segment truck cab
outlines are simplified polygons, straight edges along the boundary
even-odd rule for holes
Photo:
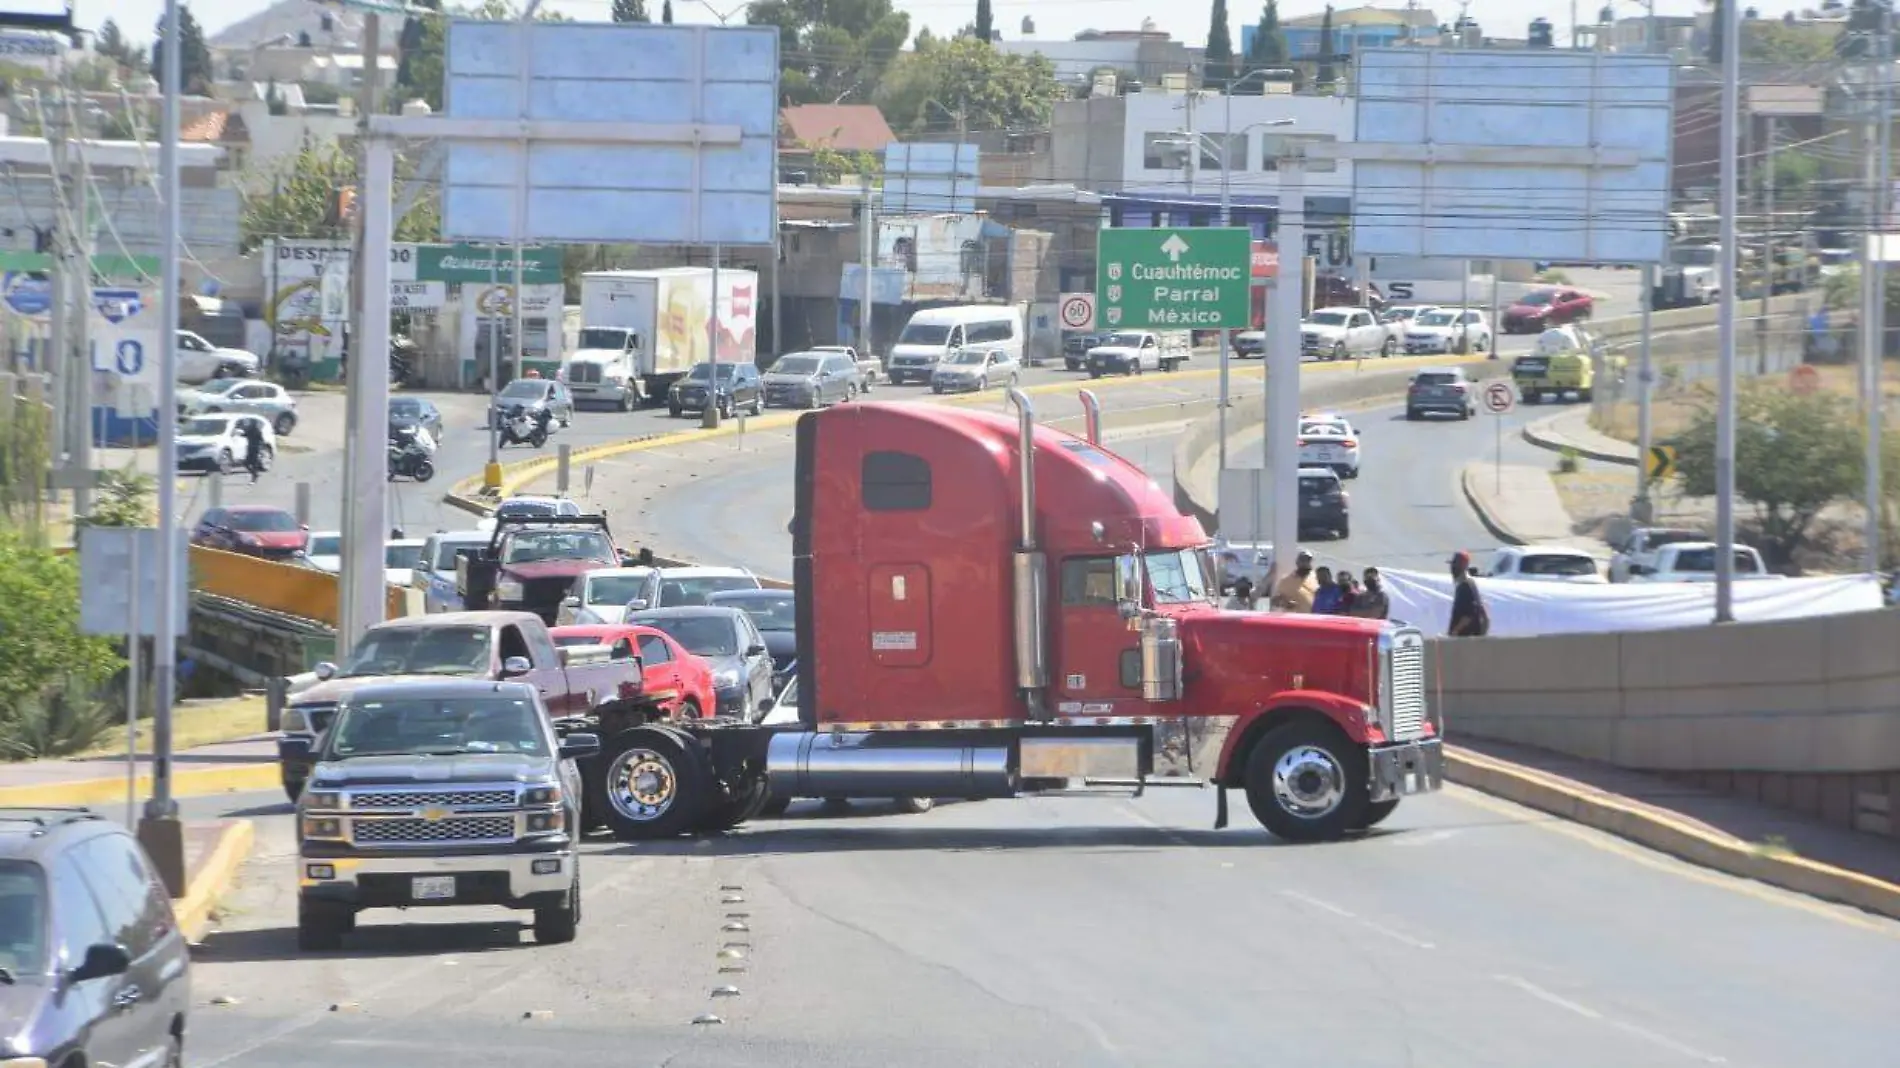
[[[471,610],[531,611],[551,626],[556,621],[561,607],[579,578],[592,570],[625,566],[633,562],[614,544],[604,515],[584,516],[521,516],[497,520],[487,546],[478,554],[457,558],[457,585],[464,607]]]
[[[557,372],[559,381],[566,383],[577,407],[586,404],[606,405],[624,413],[647,400],[640,369],[644,344],[639,332],[629,327],[583,326],[579,333],[578,347]]]

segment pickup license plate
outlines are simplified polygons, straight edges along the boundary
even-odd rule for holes
[[[412,899],[420,901],[453,899],[456,894],[455,876],[447,876],[412,877]]]
[[[1319,508],[1322,504],[1321,499],[1316,498],[1312,498],[1307,501],[1309,507]]]

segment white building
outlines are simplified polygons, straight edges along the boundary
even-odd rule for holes
[[[1271,93],[1259,96],[1188,92],[1172,78],[1173,85],[1120,96],[1104,95],[1056,104],[1052,121],[1052,172],[1059,178],[1102,193],[1110,225],[1218,225],[1221,184],[1228,183],[1233,224],[1251,226],[1259,237],[1271,236],[1281,189],[1277,158],[1290,142],[1350,142],[1355,126],[1355,102],[1352,98]],[[1352,163],[1309,158],[1304,185],[1309,224],[1319,226],[1350,215]]]

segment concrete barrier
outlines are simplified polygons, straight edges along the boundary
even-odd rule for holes
[[[1429,680],[1455,733],[1521,744],[1630,769],[1660,773],[1794,810],[1864,832],[1900,836],[1900,701],[1900,610],[1883,610],[1814,619],[1629,633],[1436,642]]]

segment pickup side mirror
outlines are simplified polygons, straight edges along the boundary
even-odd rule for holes
[[[504,659],[501,670],[501,678],[506,679],[518,677],[528,674],[533,668],[528,658],[520,656],[511,656]]]
[[[766,654],[768,650],[766,646],[762,644],[754,644],[747,647],[745,655],[749,657],[757,656]]]
[[[129,971],[131,960],[128,950],[124,946],[114,943],[99,943],[89,946],[81,963],[68,974],[68,982],[77,983],[108,977],[122,975]]]
[[[626,608],[629,612],[645,610],[649,606],[647,600],[643,598],[636,598],[629,601]]]
[[[759,701],[757,705],[757,710],[760,715],[768,714],[778,704],[775,698],[768,697]]]
[[[327,681],[335,677],[338,671],[338,666],[332,662],[325,661],[314,665],[313,673],[319,681]]]
[[[581,605],[581,600],[579,596],[570,595],[562,600],[561,605],[566,608],[579,608]]]
[[[570,733],[561,739],[557,755],[562,759],[574,759],[597,756],[601,749],[601,742],[598,734],[588,733]]]

